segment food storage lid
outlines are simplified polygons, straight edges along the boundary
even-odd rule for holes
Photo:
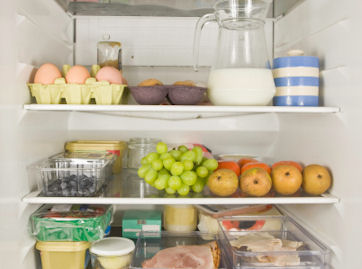
[[[114,156],[110,153],[84,152],[64,152],[52,156],[48,159],[59,161],[70,161],[68,160],[77,161],[83,161],[81,160],[90,161],[106,161],[113,160]]]
[[[79,140],[75,141],[72,141],[68,142],[64,145],[66,150],[71,152],[80,150],[85,151],[97,151],[101,150],[106,151],[113,150],[121,150],[126,148],[126,143],[122,141],[117,141],[97,140]]]
[[[93,244],[89,251],[92,253],[101,256],[120,256],[128,254],[134,250],[135,249],[135,245],[133,241],[129,239],[120,237],[110,237],[101,240]]]
[[[89,242],[46,242],[38,241],[35,248],[41,251],[60,252],[73,252],[82,251],[87,249],[91,246]]]

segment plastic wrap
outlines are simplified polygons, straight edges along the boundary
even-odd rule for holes
[[[112,206],[108,205],[44,205],[32,214],[30,218],[30,232],[38,241],[86,241],[91,242],[99,240],[104,237],[105,231],[111,222],[112,216]]]

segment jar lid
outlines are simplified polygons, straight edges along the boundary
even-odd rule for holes
[[[110,238],[105,238],[101,240],[94,243],[90,249],[90,252],[97,255],[102,256],[120,256],[125,255],[130,253],[135,249],[135,245],[133,241],[129,239],[120,237],[108,237]]]

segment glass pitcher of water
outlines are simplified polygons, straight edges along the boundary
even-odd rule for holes
[[[208,95],[211,102],[215,105],[265,105],[269,104],[275,93],[275,86],[267,52],[264,28],[264,20],[271,1],[267,0],[220,0],[214,5],[215,13],[203,16],[198,20],[195,31],[194,44],[194,67],[196,71],[198,67],[199,47],[201,30],[206,23],[214,21],[218,23],[219,28],[217,48],[214,58],[214,63],[209,74],[208,87]]]

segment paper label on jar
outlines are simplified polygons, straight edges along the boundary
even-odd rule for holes
[[[158,225],[143,225],[142,227],[142,231],[147,232],[161,231],[160,230],[160,226]]]

